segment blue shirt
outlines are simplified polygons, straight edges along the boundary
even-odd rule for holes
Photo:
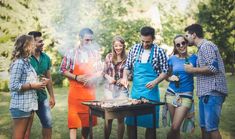
[[[193,74],[185,72],[184,65],[186,60],[182,58],[180,58],[175,55],[174,55],[170,57],[168,61],[169,67],[172,67],[172,75],[174,75],[178,76],[179,80],[179,87],[176,87],[175,82],[170,82],[168,89],[170,89],[176,93],[184,93],[191,92],[192,94],[194,87]],[[192,55],[188,57],[188,61],[195,67],[196,67],[196,64],[197,56],[193,54],[194,55]]]

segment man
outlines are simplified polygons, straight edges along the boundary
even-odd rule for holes
[[[38,109],[36,112],[40,120],[42,127],[42,133],[43,139],[51,139],[52,133],[52,122],[51,109],[54,107],[55,103],[54,93],[53,91],[51,75],[50,70],[51,65],[51,61],[48,55],[43,52],[43,47],[44,45],[42,37],[42,33],[37,31],[32,31],[27,34],[33,36],[35,41],[35,51],[33,55],[31,56],[30,61],[31,64],[35,70],[39,78],[44,77],[50,80],[46,87],[50,97],[49,96],[49,101],[45,90],[37,90],[38,102]]]
[[[167,61],[167,57],[163,49],[162,49],[155,44],[153,44],[155,37],[155,30],[151,27],[145,26],[140,30],[141,36],[141,43],[134,45],[131,49],[129,53],[125,67],[122,83],[127,87],[128,86],[128,82],[127,78],[129,73],[132,71],[133,73],[133,84],[131,94],[131,98],[135,99],[139,99],[144,98],[155,101],[160,101],[159,91],[158,84],[167,77],[167,72],[168,68]],[[147,115],[143,116],[138,116],[137,121],[137,126],[141,126],[146,128],[145,137],[147,139],[153,139],[154,135],[154,131],[153,126],[153,120],[152,115]],[[134,119],[131,117],[127,117],[126,121],[127,127],[128,136],[130,139],[134,138]],[[159,125],[159,107],[156,107],[156,122],[157,128]]]
[[[88,28],[83,28],[79,33],[80,44],[73,49],[70,49],[63,59],[61,64],[60,71],[63,75],[69,79],[69,84],[68,107],[68,126],[70,135],[70,139],[76,139],[77,135],[77,128],[81,128],[82,139],[87,139],[89,134],[89,108],[81,103],[84,101],[90,101],[95,100],[95,89],[92,85],[94,82],[96,74],[94,64],[96,62],[94,56],[98,51],[91,48],[93,43],[93,31]],[[94,116],[92,126],[96,125],[96,119]]]
[[[217,46],[213,43],[203,38],[203,30],[201,25],[197,24],[193,24],[185,28],[186,35],[185,36],[189,43],[189,46],[196,45],[198,49],[197,67],[192,67],[192,65],[186,64],[185,66],[185,70],[190,73],[195,73],[197,77],[197,95],[199,98],[199,116],[202,135],[202,139],[222,139],[218,128],[219,124],[219,121],[221,113],[222,105],[227,95],[227,88],[225,74],[224,64],[223,62]]]

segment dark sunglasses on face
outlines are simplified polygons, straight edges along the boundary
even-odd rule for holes
[[[93,39],[86,39],[84,40],[88,42],[89,41],[91,41],[92,43]]]
[[[176,47],[180,47],[181,45],[184,46],[186,45],[186,42],[184,41],[180,43],[178,43],[177,42]]]

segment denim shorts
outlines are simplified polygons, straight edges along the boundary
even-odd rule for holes
[[[214,131],[218,130],[219,122],[221,114],[222,105],[225,99],[225,97],[223,96],[213,96],[209,95],[207,96],[203,96],[199,98],[199,116],[200,124],[201,128],[205,128],[205,129],[207,132]]]
[[[30,112],[25,112],[21,110],[20,110],[17,108],[11,108],[10,111],[11,115],[13,119],[20,118],[26,118],[31,116],[32,115],[32,111]]]
[[[36,111],[36,115],[37,114],[39,118],[43,128],[52,128],[52,121],[51,110],[49,104],[48,99],[46,99],[42,101],[38,101],[38,110]]]

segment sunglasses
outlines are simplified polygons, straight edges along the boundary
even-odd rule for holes
[[[176,47],[180,47],[181,45],[184,46],[186,45],[186,42],[184,41],[180,43],[178,43],[177,42]]]
[[[86,39],[84,40],[88,42],[89,41],[91,41],[92,43],[93,39]]]

